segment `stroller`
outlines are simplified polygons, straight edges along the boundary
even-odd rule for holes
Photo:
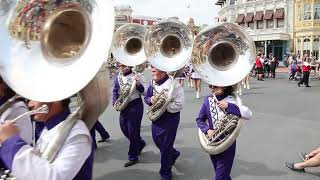
[[[297,66],[297,68],[294,78],[295,81],[300,81],[302,77],[302,71],[300,66]]]

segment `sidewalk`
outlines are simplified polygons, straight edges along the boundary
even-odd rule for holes
[[[282,66],[278,66],[276,70],[277,73],[288,73],[289,69],[289,67]]]

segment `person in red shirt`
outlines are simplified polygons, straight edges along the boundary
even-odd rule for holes
[[[311,69],[309,62],[307,61],[307,57],[306,59],[305,57],[304,62],[302,66],[303,76],[301,80],[297,83],[300,88],[300,85],[304,83],[306,86],[307,87],[312,87],[310,86],[309,85],[309,77]]]
[[[258,75],[258,80],[263,81],[262,77],[263,75],[263,65],[261,61],[261,53],[258,53],[257,57],[256,58],[256,71]]]

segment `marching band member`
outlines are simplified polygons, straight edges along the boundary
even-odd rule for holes
[[[26,105],[23,101],[18,101],[2,113],[0,117],[0,124],[4,123],[5,120],[9,119],[13,119],[22,114],[28,111],[29,111]],[[22,120],[17,122],[16,124],[21,130],[20,135],[23,140],[28,144],[32,144],[32,127],[31,120],[29,116],[25,116]],[[7,84],[3,81],[1,77],[0,78],[0,106],[4,104],[7,100],[14,96],[15,94]],[[0,159],[0,168],[5,168],[4,165]]]
[[[120,126],[123,133],[130,142],[128,156],[128,162],[124,163],[124,167],[128,167],[138,163],[138,155],[140,155],[143,149],[146,145],[145,141],[140,136],[141,123],[143,115],[143,103],[141,98],[141,94],[144,94],[145,89],[143,85],[144,82],[142,74],[134,74],[132,70],[128,67],[120,63],[120,72],[117,77],[114,81],[113,94],[113,106],[120,95],[119,92],[120,88],[125,85],[128,81],[135,80],[137,81],[136,88],[132,94],[129,104],[120,112]]]
[[[44,123],[44,127],[38,140],[35,147],[30,146],[19,136],[20,129],[8,120],[0,128],[0,142],[2,145],[0,153],[0,157],[8,168],[12,170],[12,174],[18,179],[33,180],[57,180],[84,179],[88,180],[92,179],[93,162],[92,145],[91,137],[88,129],[84,122],[80,120],[77,120],[63,144],[55,159],[52,163],[43,158],[39,157],[49,143],[56,135],[63,122],[70,113],[69,106],[70,99],[47,103],[32,101],[28,104],[31,109],[36,109],[42,106],[43,104],[47,104],[49,108],[49,112],[46,114],[37,114],[34,116],[34,120]]]
[[[177,159],[180,155],[180,152],[176,150],[173,146],[175,140],[180,119],[180,112],[182,108],[184,100],[184,93],[183,88],[178,82],[173,92],[172,99],[168,105],[165,113],[157,120],[152,122],[152,136],[154,141],[156,145],[160,150],[161,156],[161,165],[160,174],[163,180],[172,180],[172,174],[171,169]],[[153,67],[152,69],[153,81],[154,83],[148,89],[145,97],[145,101],[148,105],[152,105],[154,103],[156,92],[160,92],[164,89],[169,89],[172,83],[168,76],[166,72],[161,71]]]
[[[223,87],[218,87],[210,85],[209,87],[212,89],[212,94],[211,94],[205,98],[196,121],[198,126],[201,130],[204,133],[210,138],[213,136],[215,129],[214,125],[216,120],[224,116],[224,112],[230,113],[240,117],[247,120],[251,119],[252,115],[251,110],[247,107],[243,105],[238,105],[236,101],[233,96],[230,95],[233,93],[233,86]],[[228,149],[221,153],[216,155],[210,155],[211,160],[216,174],[215,180],[231,180],[230,174],[232,167],[234,159],[236,147],[236,142],[234,142]],[[212,103],[215,99],[214,96],[217,98],[218,102]]]
[[[202,81],[201,77],[194,69],[192,65],[191,64],[190,70],[191,76],[192,81],[193,79],[195,89],[196,91],[196,98],[198,99],[200,98],[201,88],[201,81]]]
[[[24,113],[29,111],[28,107],[26,106],[25,102],[21,101],[18,101],[9,108],[3,112],[0,117],[0,123],[4,123],[4,121],[9,119],[13,119]],[[25,116],[25,117],[19,121],[15,123],[20,129],[21,130],[20,135],[23,140],[29,144],[33,143],[32,142],[32,128],[31,119],[29,116]],[[15,95],[15,92],[9,87],[7,85],[2,79],[0,76],[0,106],[2,105],[9,99]]]
[[[101,138],[102,139],[98,140],[98,143],[104,142],[108,140],[110,137],[109,133],[108,133],[99,120],[97,120],[93,128],[92,129],[96,130],[94,131],[94,135],[95,135],[95,131],[96,131],[100,134]],[[92,139],[95,140],[95,138]]]

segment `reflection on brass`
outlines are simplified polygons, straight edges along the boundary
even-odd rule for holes
[[[29,41],[39,41],[41,35],[42,27],[48,16],[54,11],[59,8],[79,7],[86,8],[86,10],[90,10],[91,8],[88,1],[84,0],[59,0],[55,1],[51,0],[20,0],[17,5],[12,18],[9,25],[9,31],[12,37],[16,38],[22,41],[26,42],[27,46]]]

